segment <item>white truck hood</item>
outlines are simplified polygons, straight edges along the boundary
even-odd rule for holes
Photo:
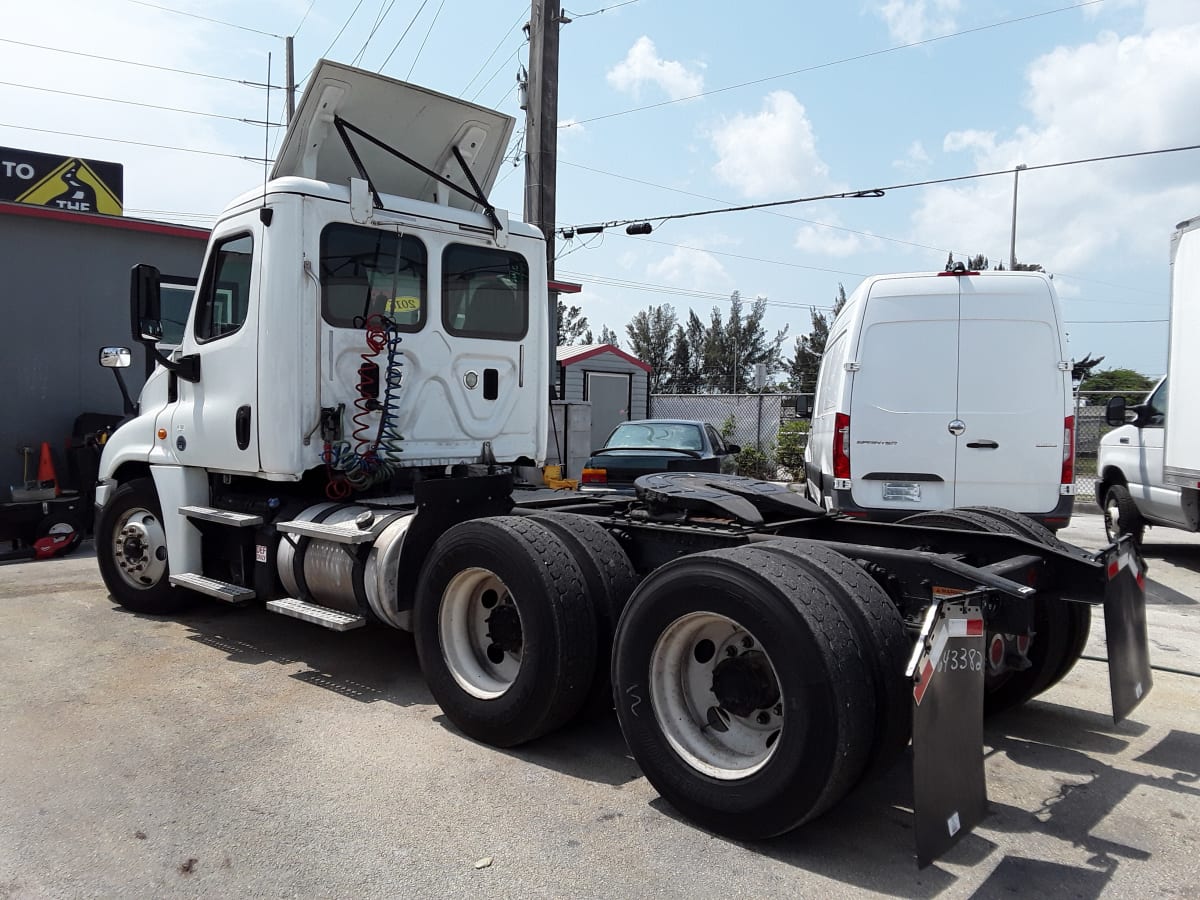
[[[513,117],[410,84],[323,59],[314,70],[273,167],[272,178],[296,176],[343,185],[360,174],[333,122],[338,117],[472,193],[472,188],[452,150],[457,145],[486,197],[494,181],[514,125]],[[478,210],[481,206],[353,132],[349,135],[374,188],[380,193],[446,203],[457,208]]]

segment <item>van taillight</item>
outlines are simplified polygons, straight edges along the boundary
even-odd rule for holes
[[[834,479],[850,479],[850,439],[849,435],[850,419],[848,414],[836,413],[832,451],[833,471]]]
[[[1062,467],[1060,483],[1065,485],[1074,483],[1075,437],[1075,416],[1065,416],[1064,425],[1064,433]]]

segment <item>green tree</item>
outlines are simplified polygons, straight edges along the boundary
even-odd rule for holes
[[[1080,391],[1101,391],[1115,393],[1126,393],[1134,396],[1143,395],[1153,387],[1154,382],[1149,377],[1129,368],[1115,368],[1101,371],[1089,376],[1083,380],[1080,386]]]
[[[639,311],[625,328],[630,342],[630,350],[633,355],[651,366],[649,389],[651,393],[662,392],[671,380],[671,364],[674,334],[677,328],[677,318],[674,308],[669,303]]]
[[[601,330],[598,342],[602,344],[610,344],[616,347],[620,348],[620,340],[615,332],[606,325],[604,325]]]
[[[591,344],[593,339],[587,318],[583,316],[581,308],[576,306],[568,307],[560,296],[557,301],[557,344],[561,346],[579,344]]]
[[[847,301],[843,285],[839,283],[834,305],[832,311],[827,314],[819,311],[815,306],[811,310],[811,328],[808,334],[797,337],[793,356],[788,367],[793,388],[800,393],[814,392],[820,363],[828,339],[830,326]]]
[[[728,318],[724,317],[720,308],[713,307],[709,324],[704,333],[702,359],[702,383],[707,391],[741,393],[748,390],[756,365],[763,364],[772,372],[780,367],[780,349],[787,333],[787,326],[772,337],[768,335],[763,325],[766,309],[766,297],[757,297],[747,310],[738,291],[731,294]]]

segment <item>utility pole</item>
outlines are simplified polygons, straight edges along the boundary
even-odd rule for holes
[[[294,67],[293,36],[286,36],[285,41],[286,101],[286,122],[290,123],[295,113],[295,88],[296,90]]]
[[[1017,164],[1014,170],[1014,178],[1013,201],[1010,246],[1010,271],[1016,268],[1015,244],[1016,234],[1017,208],[1017,197],[1019,172],[1027,167],[1025,164]]]
[[[556,177],[559,42],[559,28],[564,21],[559,0],[531,0],[529,74],[526,114],[526,159],[524,221],[540,228],[546,239],[547,279],[553,282],[555,257]],[[552,347],[557,346],[557,291],[548,291],[548,309]],[[552,385],[555,381],[556,361],[552,352],[549,361]]]

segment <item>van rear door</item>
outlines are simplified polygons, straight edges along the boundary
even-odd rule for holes
[[[957,417],[966,427],[957,440],[954,506],[995,505],[1023,512],[1043,513],[1054,510],[1059,500],[1069,373],[1058,365],[1064,358],[1057,308],[1049,284],[1042,276],[1013,275],[945,278],[960,288],[960,356]]]
[[[872,285],[865,304],[856,354],[851,357],[858,369],[852,372],[850,404],[850,440],[851,498],[856,505],[872,509],[919,510],[954,506],[955,438],[946,428],[956,414],[958,367],[958,279],[929,276],[882,278]]]

